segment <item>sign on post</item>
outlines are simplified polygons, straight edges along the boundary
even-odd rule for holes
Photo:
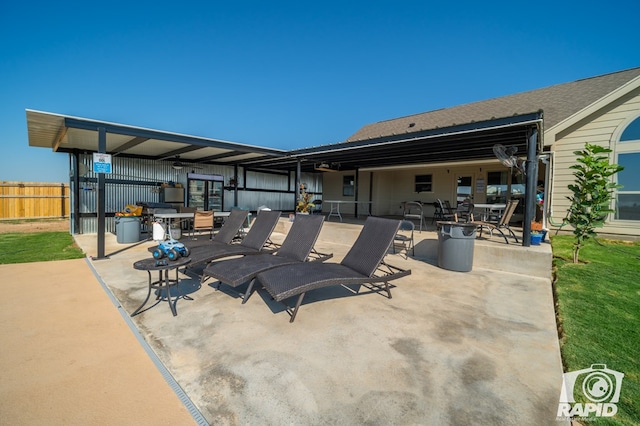
[[[93,173],[112,173],[112,158],[111,154],[99,153],[93,153]]]

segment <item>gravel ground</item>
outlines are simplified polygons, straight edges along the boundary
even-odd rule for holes
[[[60,219],[61,220],[25,221],[14,221],[8,222],[0,221],[0,234],[5,233],[30,233],[37,232],[60,231],[69,231],[69,219]]]

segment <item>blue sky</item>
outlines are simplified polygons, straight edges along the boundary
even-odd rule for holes
[[[0,181],[68,182],[68,155],[28,146],[25,108],[283,149],[299,148],[343,141],[365,124],[397,117],[515,93],[640,66],[640,33],[637,28],[640,5],[637,1],[526,2],[494,2],[365,1],[177,1],[15,2],[3,4],[0,24]]]

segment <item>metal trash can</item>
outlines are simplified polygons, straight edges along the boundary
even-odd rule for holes
[[[122,244],[139,242],[141,240],[140,231],[140,216],[116,216],[115,220],[116,226],[116,232],[117,242]]]
[[[438,266],[444,269],[461,272],[468,272],[472,270],[474,251],[474,245],[477,226],[470,223],[446,222],[437,222],[438,228]]]

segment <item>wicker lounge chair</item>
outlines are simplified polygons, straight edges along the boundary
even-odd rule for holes
[[[403,270],[386,264],[383,260],[388,251],[399,228],[401,221],[369,216],[366,221],[362,230],[355,243],[340,263],[314,262],[308,262],[274,268],[257,275],[257,279],[276,301],[282,301],[290,297],[298,295],[297,303],[294,309],[286,308],[291,316],[290,322],[294,321],[298,310],[307,291],[335,285],[365,285],[373,291],[385,290],[388,298],[392,298],[388,282],[410,274],[411,270]]]
[[[191,269],[204,263],[208,263],[221,258],[238,255],[246,255],[260,253],[264,247],[275,227],[281,214],[281,211],[262,211],[253,222],[252,226],[239,244],[230,244],[226,242],[217,240],[217,237],[223,230],[216,234],[216,238],[205,245],[200,245],[192,248],[190,253],[191,263],[187,266]]]
[[[238,234],[248,214],[248,211],[235,210],[230,212],[229,216],[225,220],[221,228],[212,238],[190,239],[183,242],[187,248],[191,250],[200,246],[206,246],[212,244],[230,244]],[[213,224],[213,215],[210,222]]]
[[[183,243],[190,253],[198,247],[222,244],[230,244],[238,234],[240,229],[246,218],[248,213],[247,211],[232,211],[217,234],[211,239],[207,238],[199,240],[185,240]],[[156,248],[156,246],[148,247],[148,251],[153,252]]]
[[[509,223],[520,200],[512,200],[508,202],[502,215],[496,222],[482,221],[474,221],[473,224],[477,225],[480,231],[479,235],[481,238],[483,229],[487,227],[492,237],[494,229],[499,232],[505,240],[508,245],[509,243],[508,239],[503,230],[503,229],[507,230],[510,235],[514,238],[516,243],[518,243],[518,238],[510,227]]]
[[[329,259],[333,256],[316,253],[313,248],[321,230],[324,220],[324,216],[316,215],[298,215],[281,246],[275,253],[263,253],[237,259],[226,260],[212,263],[204,269],[201,280],[202,285],[209,277],[219,280],[218,289],[222,283],[233,287],[251,281],[243,297],[243,305],[248,299],[252,290],[255,277],[261,272],[277,267],[304,262],[308,260],[321,261]]]

